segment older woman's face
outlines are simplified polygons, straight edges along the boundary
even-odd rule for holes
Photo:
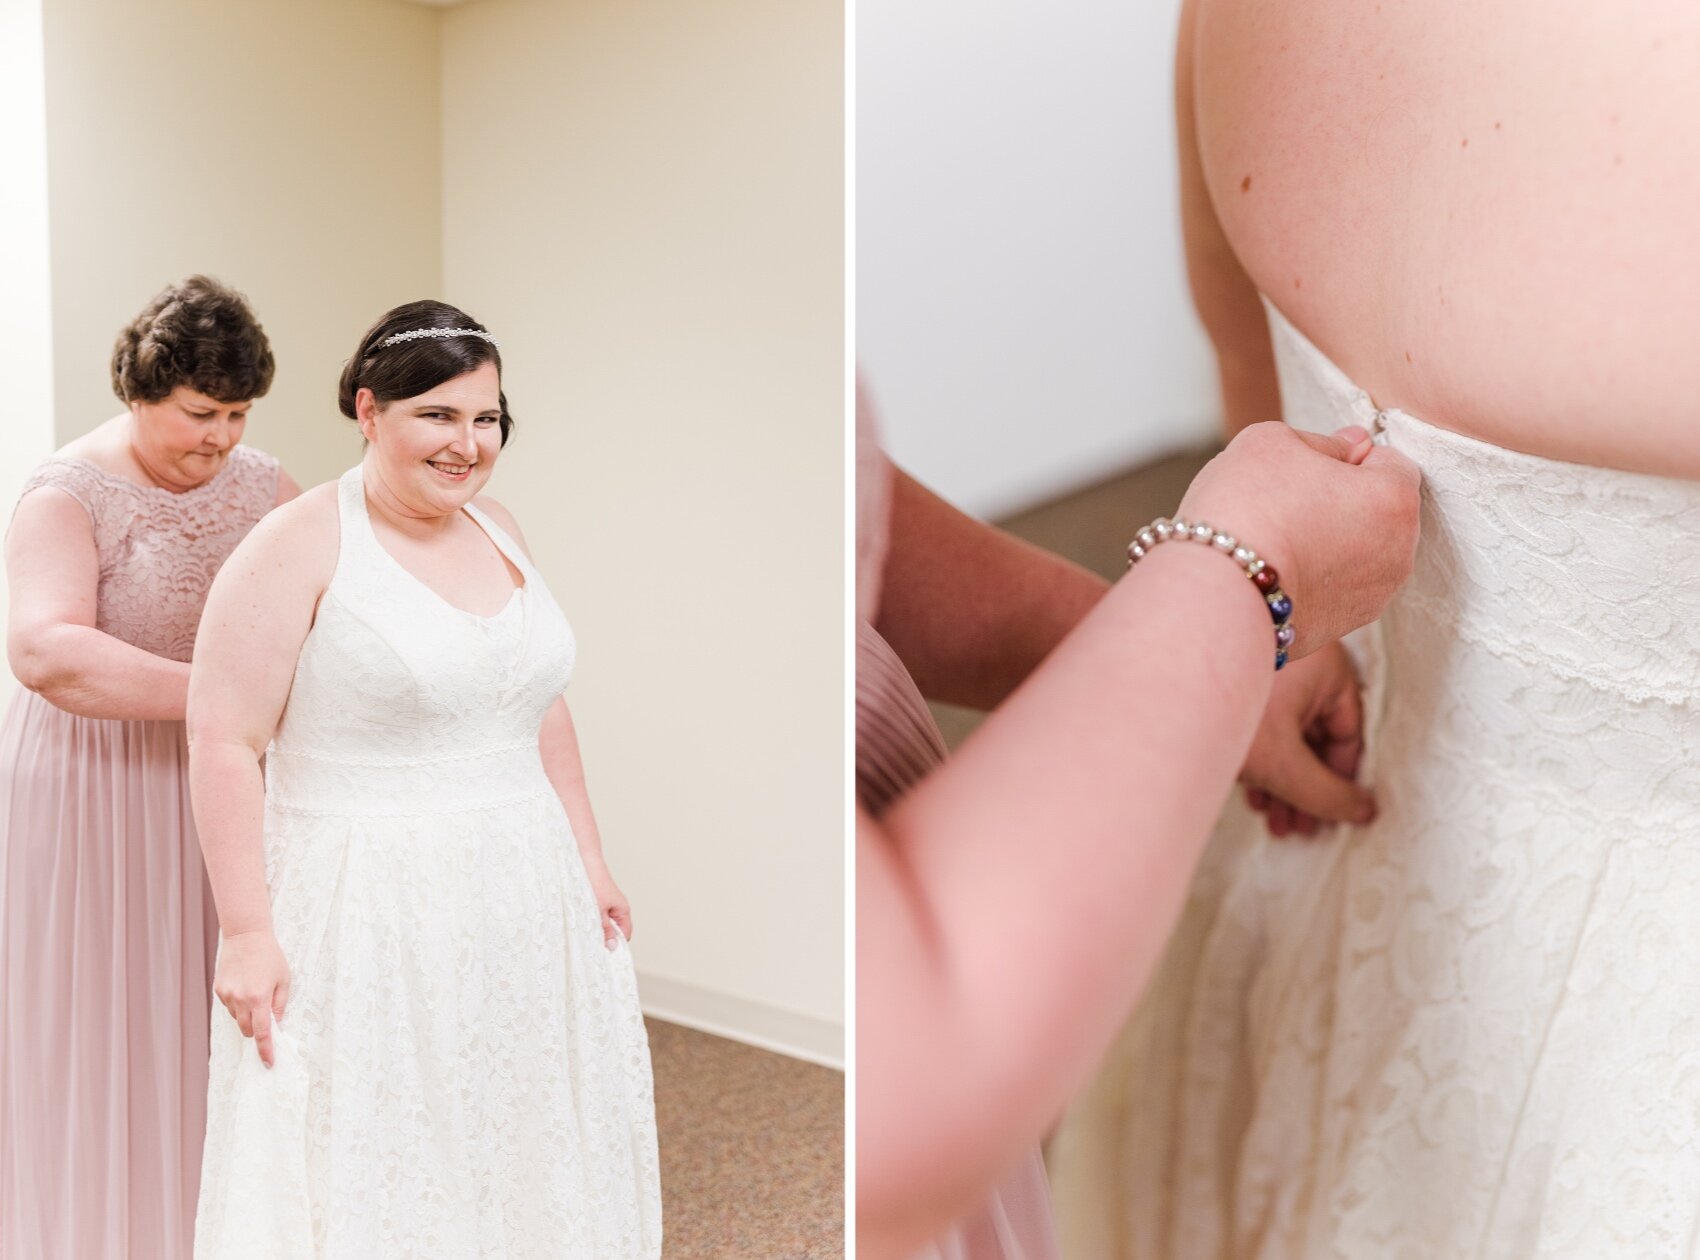
[[[458,511],[485,487],[501,448],[499,374],[494,363],[485,363],[418,396],[378,405],[367,388],[359,391],[355,403],[362,432],[373,446],[369,456],[377,462],[383,482],[399,506],[419,516],[445,515]]]
[[[222,469],[230,451],[241,439],[252,401],[228,402],[215,399],[181,384],[159,402],[133,402],[130,407],[134,422],[132,450],[147,472],[161,485],[185,489],[205,483]]]

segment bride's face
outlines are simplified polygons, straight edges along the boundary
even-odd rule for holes
[[[455,513],[485,487],[501,448],[498,369],[487,362],[420,395],[378,404],[369,389],[362,388],[356,395],[356,412],[385,486],[403,508],[420,517]]]

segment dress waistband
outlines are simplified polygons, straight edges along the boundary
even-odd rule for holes
[[[326,751],[271,746],[265,764],[267,808],[292,812],[362,816],[416,816],[481,810],[525,801],[552,793],[535,739],[440,755],[390,759],[348,758]]]

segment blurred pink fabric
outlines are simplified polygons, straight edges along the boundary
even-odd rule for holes
[[[882,574],[888,547],[892,469],[879,447],[865,400],[859,399],[857,425],[857,559],[856,782],[859,803],[876,817],[947,756],[944,740],[913,680],[889,644],[875,631]],[[980,1208],[958,1221],[915,1259],[920,1260],[1058,1260],[1048,1183],[1040,1153],[1035,1146]]]
[[[75,716],[20,688],[0,726],[0,1258],[21,1260],[189,1260],[203,1141],[216,918],[190,810],[185,732],[182,721],[112,720]],[[276,500],[279,465],[268,455],[237,445],[212,480],[183,494],[137,485],[85,461],[55,456],[31,474],[23,493],[52,485],[79,501],[91,518],[99,556],[97,628],[157,655],[187,661],[210,581],[231,551]]]

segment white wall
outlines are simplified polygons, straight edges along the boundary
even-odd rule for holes
[[[40,0],[5,0],[0,6],[0,131],[0,170],[5,172],[5,194],[0,200],[0,379],[7,384],[2,435],[8,459],[0,469],[0,520],[10,521],[10,510],[29,471],[54,448],[50,277],[48,265],[49,233],[44,74]],[[9,669],[0,669],[0,706],[8,704],[17,686]],[[7,593],[0,585],[0,628],[5,624]]]
[[[146,0],[46,0],[45,15],[55,363],[59,443],[85,432],[122,409],[109,387],[108,364],[116,332],[163,285],[199,270],[245,291],[274,346],[279,371],[271,393],[254,408],[246,440],[278,456],[303,486],[333,477],[359,458],[359,436],[335,408],[337,375],[362,333],[389,306],[435,293],[441,282],[438,12],[392,0]]]
[[[1114,0],[988,0],[859,0],[857,7],[857,353],[894,458],[955,502],[987,516],[1015,510],[1214,434],[1218,406],[1207,347],[1187,300],[1179,232],[1172,113],[1172,63],[1178,0],[1145,4]]]
[[[569,693],[612,866],[637,910],[636,955],[651,1010],[835,1061],[843,1055],[842,13],[832,0],[486,0],[447,12],[443,38],[445,294],[497,330],[519,427],[492,489],[517,512],[545,574],[580,635],[580,671]]]

